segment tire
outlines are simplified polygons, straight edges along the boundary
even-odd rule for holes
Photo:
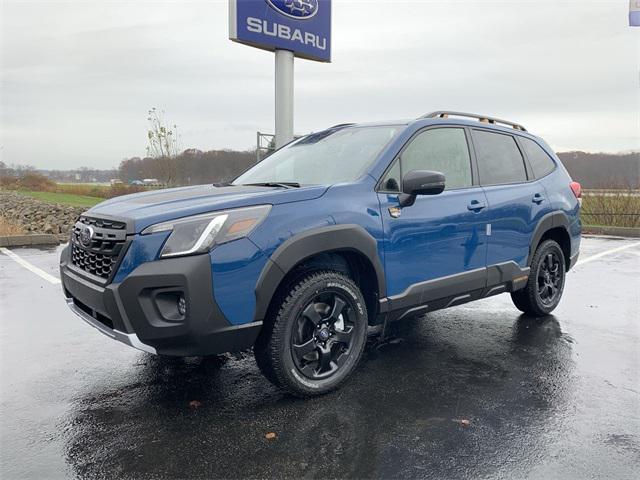
[[[271,318],[267,318],[263,329],[254,348],[256,361],[261,371],[271,382],[294,396],[306,397],[324,394],[336,389],[347,380],[359,362],[366,343],[368,319],[365,301],[357,285],[344,274],[332,271],[315,271],[297,280],[280,299],[278,307],[272,310]]]
[[[558,243],[552,240],[546,240],[539,245],[532,260],[527,285],[522,289],[511,293],[511,297],[516,308],[528,315],[539,317],[547,315],[555,309],[560,301],[564,288],[566,274],[565,269],[565,258],[562,250]]]

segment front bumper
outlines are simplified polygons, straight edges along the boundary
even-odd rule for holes
[[[69,308],[87,323],[102,333],[111,338],[139,350],[154,354],[158,353],[154,348],[141,342],[135,333],[128,334],[115,329],[112,329],[95,318],[76,304],[73,298],[67,297],[66,301]]]
[[[70,262],[68,248],[62,252],[60,266],[62,283],[67,303],[71,310],[96,329],[113,339],[145,352],[176,356],[190,356],[216,354],[247,349],[254,344],[262,325],[262,321],[239,325],[230,324],[214,300],[210,259],[209,255],[202,255],[160,260],[143,263],[136,268],[121,282],[102,286]],[[180,296],[186,301],[186,314],[181,316],[175,306]]]

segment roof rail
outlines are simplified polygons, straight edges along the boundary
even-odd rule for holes
[[[336,124],[329,128],[332,129],[340,127],[345,127],[355,125],[355,123],[342,123],[340,124]]]
[[[450,111],[434,111],[418,118],[449,118],[450,116],[472,118],[477,119],[480,123],[497,124],[503,124],[518,130],[526,132],[527,130],[521,125],[513,122],[478,114]]]

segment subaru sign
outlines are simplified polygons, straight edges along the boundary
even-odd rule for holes
[[[640,26],[640,0],[630,0],[629,5],[629,26]]]
[[[231,40],[266,50],[289,50],[297,57],[324,62],[331,62],[331,0],[229,0],[229,36]]]

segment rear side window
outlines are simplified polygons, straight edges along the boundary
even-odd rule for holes
[[[534,174],[535,178],[540,178],[545,176],[554,170],[555,166],[554,162],[548,154],[534,141],[524,137],[520,137],[521,143],[526,154]]]
[[[446,180],[446,190],[472,186],[471,161],[465,133],[462,128],[440,128],[427,130],[417,135],[405,149],[400,156],[400,161],[395,163],[385,177],[382,184],[384,189],[388,191],[400,191],[401,177],[411,170],[429,170],[444,173]]]
[[[474,144],[477,156],[480,183],[484,185],[490,185],[523,182],[527,181],[526,171],[523,158],[515,140],[511,135],[490,132],[482,130],[474,130],[473,133]]]

